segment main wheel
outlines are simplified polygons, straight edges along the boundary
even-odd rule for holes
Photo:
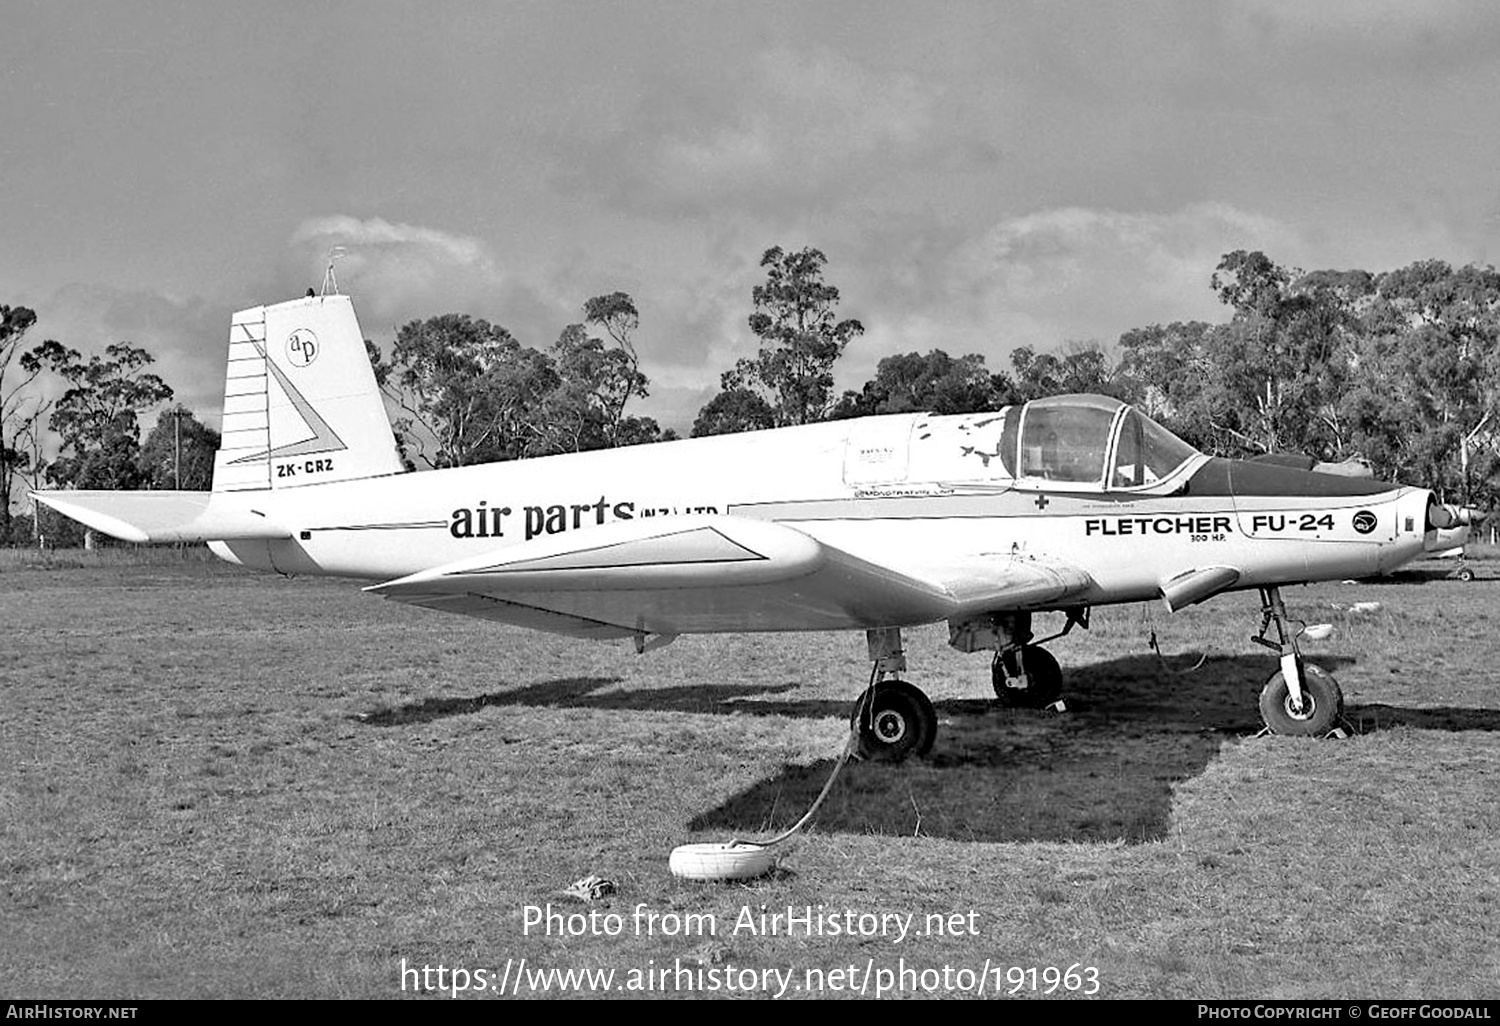
[[[1466,566],[1459,569],[1455,575],[1460,582],[1472,582],[1475,578],[1475,574],[1472,568]]]
[[[936,736],[937,724],[935,711],[930,701],[921,690],[904,681],[892,680],[879,683],[872,689],[867,689],[856,702],[851,717],[851,723],[859,734],[859,755],[872,761],[898,762],[912,755],[923,756],[931,750]]]
[[[1017,708],[1042,708],[1056,701],[1062,693],[1062,675],[1058,663],[1048,651],[1037,646],[1027,646],[997,655],[992,667],[992,686],[1002,706]]]
[[[1316,664],[1304,664],[1302,675],[1302,710],[1294,711],[1291,704],[1291,696],[1282,672],[1278,671],[1268,679],[1260,695],[1259,706],[1265,725],[1275,734],[1298,736],[1323,736],[1334,728],[1342,717],[1343,697],[1336,680]]]

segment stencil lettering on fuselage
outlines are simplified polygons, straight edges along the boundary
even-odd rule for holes
[[[1194,540],[1225,540],[1233,531],[1232,516],[1213,514],[1187,514],[1183,515],[1125,516],[1090,518],[1085,519],[1085,536],[1130,537],[1188,534]]]
[[[615,502],[602,494],[595,502],[510,505],[482,500],[471,506],[454,509],[448,516],[448,530],[454,539],[518,538],[525,540],[618,521],[659,516],[719,513],[719,507],[712,505],[680,506],[648,505],[628,500]]]

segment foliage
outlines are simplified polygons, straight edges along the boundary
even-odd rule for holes
[[[1425,261],[1374,277],[1373,294],[1362,311],[1360,345],[1345,402],[1346,415],[1371,459],[1387,473],[1428,483],[1442,490],[1446,500],[1493,505],[1500,485],[1495,476],[1500,469],[1500,314],[1500,275],[1492,268],[1466,267],[1455,270],[1443,261]]]
[[[211,488],[216,454],[220,444],[220,433],[202,424],[186,407],[177,406],[162,413],[141,447],[137,460],[144,486],[153,489],[175,489],[204,491]]]
[[[813,248],[789,255],[778,247],[764,253],[768,282],[755,288],[751,327],[761,339],[761,351],[723,376],[723,389],[698,415],[694,436],[918,409],[949,414],[1066,393],[1103,393],[1133,402],[1203,451],[1236,457],[1295,452],[1331,462],[1363,454],[1381,477],[1429,484],[1446,500],[1493,508],[1500,499],[1500,276],[1491,266],[1458,268],[1434,259],[1378,275],[1361,269],[1302,271],[1280,265],[1259,250],[1224,253],[1208,283],[1230,314],[1226,323],[1178,322],[1135,328],[1120,336],[1114,357],[1096,344],[1072,345],[1055,354],[1025,344],[1011,351],[1012,376],[985,373],[981,356],[951,358],[941,350],[886,357],[871,380],[829,404],[833,362],[862,326],[833,317],[838,291],[822,282],[823,254]]]
[[[70,386],[56,402],[50,417],[50,428],[62,438],[62,451],[47,469],[47,479],[62,486],[89,489],[128,489],[140,487],[146,478],[139,465],[139,415],[172,398],[173,392],[157,375],[146,370],[155,360],[147,351],[124,342],[107,345],[104,356],[93,355],[85,361],[79,353],[50,340],[22,359],[27,367],[46,365]]]
[[[557,374],[549,358],[521,344],[503,327],[462,314],[448,314],[406,324],[398,332],[389,365],[376,361],[376,375],[406,415],[394,424],[403,441],[403,449],[434,468],[463,466],[524,455],[539,430],[544,399],[558,384]]]
[[[1490,267],[1455,268],[1434,259],[1376,275],[1362,270],[1301,272],[1281,267],[1262,254],[1237,251],[1224,255],[1210,281],[1217,295],[1234,310],[1227,324],[1192,322],[1133,329],[1120,337],[1122,377],[1127,395],[1187,440],[1209,452],[1235,456],[1291,451],[1333,461],[1358,453],[1369,459],[1378,477],[1433,486],[1445,500],[1493,507],[1500,485],[1500,274]]]
[[[723,378],[723,390],[747,389],[760,393],[773,408],[776,426],[805,424],[826,418],[833,404],[833,365],[849,342],[865,330],[857,319],[835,320],[835,312],[839,299],[839,289],[823,281],[824,253],[810,246],[792,254],[776,246],[764,252],[760,266],[767,269],[767,282],[752,288],[753,311],[748,324],[761,343],[757,357],[741,359]]]
[[[971,354],[955,359],[942,350],[935,349],[924,355],[913,352],[883,358],[878,364],[875,378],[865,384],[859,392],[846,391],[831,415],[838,418],[920,411],[942,414],[958,414],[995,409],[1019,399],[1015,386],[1005,374],[988,372],[983,355]]]
[[[1210,281],[1217,295],[1235,311],[1229,324],[1218,328],[1210,338],[1219,389],[1218,405],[1223,416],[1212,424],[1216,431],[1235,439],[1246,453],[1304,451],[1323,459],[1343,449],[1347,440],[1337,401],[1350,365],[1349,312],[1340,292],[1276,265],[1260,252],[1235,251],[1223,257]]]
[[[615,446],[627,446],[677,440],[679,436],[675,429],[669,428],[663,429],[654,418],[629,416],[622,419],[617,426]]]
[[[573,324],[565,328],[550,353],[560,380],[547,399],[543,446],[547,452],[572,452],[611,447],[619,444],[625,406],[632,397],[646,396],[647,377],[638,370],[638,360],[632,348],[625,345],[607,346],[602,339],[589,335],[584,324]],[[633,430],[640,429],[638,420]]]
[[[27,308],[0,305],[0,543],[10,543],[17,532],[11,509],[17,478],[39,469],[39,423],[50,404],[33,394],[30,387],[43,369],[40,363],[22,352],[23,339],[36,322],[35,312]]]
[[[1205,336],[1215,327],[1204,322],[1194,321],[1149,326],[1128,331],[1118,340],[1121,353],[1118,375],[1129,397],[1154,419],[1170,423],[1184,439],[1201,447],[1211,438],[1215,373]]]
[[[1026,401],[1051,395],[1081,393],[1113,394],[1117,391],[1108,357],[1097,345],[1076,345],[1061,358],[1052,354],[1038,354],[1028,345],[1012,351],[1011,360],[1016,376],[1016,401]]]
[[[394,422],[403,457],[410,465],[412,454],[430,467],[439,468],[656,441],[668,436],[652,419],[626,416],[629,400],[647,395],[648,378],[641,372],[633,338],[640,316],[629,294],[616,292],[587,300],[583,323],[569,324],[546,353],[523,345],[504,328],[467,315],[451,314],[409,323],[399,331],[389,362],[382,360],[379,348],[367,339],[366,348],[379,384],[405,413]],[[602,327],[609,340],[588,334],[590,325]]]
[[[691,430],[692,437],[699,437],[768,429],[776,426],[776,412],[770,404],[756,392],[748,388],[736,387],[723,390],[701,409]]]

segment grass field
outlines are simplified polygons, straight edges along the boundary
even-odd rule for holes
[[[932,758],[898,766],[851,764],[808,834],[790,846],[773,876],[740,885],[677,882],[666,866],[675,845],[771,832],[796,820],[816,795],[847,738],[847,709],[869,673],[858,634],[689,638],[640,657],[627,645],[583,644],[385,603],[344,582],[255,576],[187,555],[151,561],[117,555],[0,561],[0,873],[0,997],[394,997],[455,980],[539,996],[544,970],[613,971],[613,993],[673,996],[695,980],[713,996],[835,996],[863,985],[945,997],[972,990],[1118,998],[1500,998],[1500,583],[1445,581],[1441,564],[1386,582],[1288,589],[1291,615],[1336,627],[1307,653],[1341,679],[1354,735],[1340,742],[1257,737],[1256,695],[1274,657],[1247,641],[1259,621],[1254,594],[1225,596],[1175,616],[1139,604],[1096,611],[1092,630],[1051,644],[1068,677],[1066,714],[995,710],[987,701],[987,661],[950,651],[941,627],[910,633],[911,677],[933,696],[943,725]],[[820,931],[761,932],[765,913],[811,908]],[[617,893],[587,905],[560,893],[588,873],[615,881]]]

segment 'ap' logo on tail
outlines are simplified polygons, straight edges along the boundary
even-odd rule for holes
[[[316,336],[310,329],[300,328],[290,335],[286,344],[286,352],[289,363],[295,367],[301,368],[306,367],[313,363],[317,357],[319,350],[319,344]]]

